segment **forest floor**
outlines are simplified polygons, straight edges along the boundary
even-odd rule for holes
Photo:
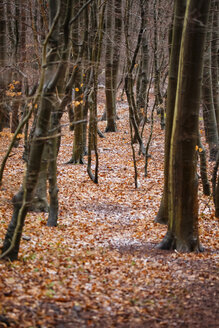
[[[214,208],[211,197],[203,196],[201,186],[199,193],[199,224],[200,240],[205,249],[203,253],[182,254],[176,251],[161,251],[155,248],[165,235],[166,227],[153,222],[159,207],[162,192],[163,182],[164,133],[159,127],[159,117],[155,114],[155,122],[148,169],[148,176],[144,178],[144,160],[136,151],[139,188],[134,188],[134,171],[130,141],[127,102],[118,102],[118,133],[106,133],[104,138],[98,138],[99,160],[99,184],[95,185],[89,178],[86,171],[86,165],[65,165],[71,157],[73,133],[68,131],[68,127],[64,127],[61,147],[58,160],[58,175],[60,210],[58,226],[54,228],[46,227],[47,213],[28,213],[18,260],[12,263],[0,261],[0,327],[59,328],[116,327],[173,327],[214,328],[219,327],[219,222],[214,216]],[[14,149],[5,169],[3,184],[0,188],[0,243],[2,243],[12,212],[11,199],[21,183],[24,166],[22,159],[23,147],[21,142],[19,147]],[[9,140],[7,129],[0,137],[0,161],[6,151]],[[104,98],[99,98],[99,114],[104,110]],[[100,129],[104,132],[106,122],[99,122]],[[147,140],[150,128],[148,123],[145,135]],[[67,116],[63,116],[63,123],[67,123]]]

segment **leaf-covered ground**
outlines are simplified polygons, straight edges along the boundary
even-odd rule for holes
[[[134,170],[130,142],[127,103],[118,101],[118,133],[105,133],[105,139],[98,139],[99,157],[99,184],[95,185],[89,178],[86,171],[86,166],[65,164],[71,157],[73,135],[67,127],[63,127],[63,137],[58,162],[58,174],[60,209],[58,228],[46,227],[47,213],[29,213],[27,217],[18,261],[12,263],[0,262],[0,327],[39,327],[43,328],[56,327],[105,327],[219,327],[219,279],[218,275],[219,243],[218,220],[214,218],[214,210],[211,198],[204,197],[200,186],[200,239],[206,251],[200,254],[181,254],[177,252],[161,251],[156,249],[156,245],[161,241],[166,231],[166,227],[154,223],[162,192],[163,178],[163,147],[164,133],[160,129],[158,117],[156,119],[150,153],[148,177],[144,178],[144,159],[137,155],[139,189],[134,189]],[[22,161],[23,147],[21,143],[18,148],[13,150],[5,171],[3,184],[0,188],[0,242],[2,243],[6,229],[12,213],[11,199],[21,182],[24,165]],[[8,146],[9,138],[6,132],[0,136],[0,160]],[[104,102],[99,98],[99,112],[103,112]],[[99,122],[99,128],[104,131],[105,122]],[[67,123],[67,115],[62,121]]]

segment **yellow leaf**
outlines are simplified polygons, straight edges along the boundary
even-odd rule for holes
[[[202,152],[204,150],[201,148],[199,148],[199,152]]]
[[[74,105],[75,103],[75,107],[79,106],[80,105],[80,101],[75,101]]]
[[[79,90],[79,88],[75,88],[75,91],[78,92]]]
[[[196,144],[196,146],[195,150],[196,148],[196,152],[199,148]]]

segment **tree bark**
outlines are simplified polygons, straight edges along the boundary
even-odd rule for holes
[[[115,106],[114,108],[115,103],[113,97],[113,77],[112,73],[113,67],[113,45],[112,41],[113,33],[112,35],[113,23],[113,3],[112,1],[108,1],[106,7],[107,5],[106,12],[106,33],[107,37],[106,42],[105,68],[105,84],[106,106],[106,113],[107,125],[105,131],[108,132],[116,132],[117,129],[116,124],[116,117]]]
[[[213,91],[212,76],[212,54],[211,50],[212,30],[212,23],[213,15],[212,10],[209,16],[208,28],[206,40],[206,47],[204,59],[203,79],[202,90],[202,99],[203,113],[205,132],[206,140],[209,146],[210,154],[210,160],[215,161],[217,153],[218,145],[218,133],[216,117],[216,113],[214,105]]]
[[[186,0],[177,0],[175,3],[174,13],[173,30],[171,50],[170,57],[170,63],[169,76],[167,96],[167,109],[166,118],[165,141],[165,147],[164,170],[164,188],[161,202],[159,210],[157,215],[154,221],[162,224],[168,224],[168,195],[169,173],[169,164],[170,144],[172,132],[173,119],[174,113],[176,93],[177,82],[179,61],[179,57],[181,41],[183,25],[186,5]]]
[[[5,93],[9,83],[9,78],[8,76],[9,74],[6,68],[7,58],[7,48],[6,27],[6,15],[5,6],[2,2],[0,8],[0,67],[1,71],[0,78],[0,133],[5,127],[9,127],[10,121],[8,110],[5,104]]]
[[[144,32],[142,36],[141,48],[140,59],[139,69],[138,74],[136,90],[137,89],[136,95],[137,93],[137,101],[136,99],[138,116],[140,120],[140,122],[143,118],[147,121],[146,105],[147,107],[147,87],[149,79],[148,75],[149,59],[149,52],[148,37],[146,32],[147,22],[148,8],[149,4],[147,1],[144,6],[145,14],[144,12],[143,20],[143,24]]]
[[[206,30],[210,1],[206,0],[188,0],[187,4],[180,50],[179,71],[178,77],[173,124],[170,151],[169,174],[169,193],[168,204],[169,208],[168,213],[168,230],[166,235],[158,247],[162,249],[175,249],[181,252],[202,251],[199,241],[198,230],[198,183],[196,169],[197,162],[196,145],[198,144],[199,124],[199,111],[201,87],[204,47]]]

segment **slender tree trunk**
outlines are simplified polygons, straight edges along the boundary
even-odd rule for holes
[[[116,99],[117,91],[118,77],[120,58],[121,43],[122,29],[122,1],[120,0],[114,0],[114,10],[115,20],[114,25],[115,25],[114,29],[113,46],[112,67],[112,90],[113,106],[116,117]]]
[[[204,195],[210,196],[211,192],[210,188],[210,184],[208,180],[207,169],[206,151],[204,146],[203,145],[201,141],[200,132],[199,134],[198,150],[200,161],[200,173],[202,182],[203,190]]]
[[[164,108],[162,105],[163,102],[163,98],[161,94],[160,79],[160,71],[158,57],[159,56],[158,51],[158,41],[159,43],[158,36],[158,24],[157,17],[158,15],[156,5],[157,7],[157,0],[154,0],[153,12],[154,28],[154,45],[153,43],[154,49],[154,89],[156,105],[158,109],[158,114],[159,112],[161,120],[160,122],[162,131],[163,130],[165,126],[164,117]]]
[[[68,163],[79,164],[84,164],[84,147],[85,143],[84,138],[85,137],[84,130],[84,122],[85,116],[83,100],[83,87],[82,89],[83,81],[83,68],[82,70],[83,62],[79,68],[78,66],[77,74],[75,78],[74,91],[74,139],[73,144],[72,157]],[[84,48],[84,44],[83,36],[81,33],[81,25],[79,20],[76,20],[73,24],[72,28],[73,28],[72,36],[73,42],[72,47],[73,45],[73,59],[76,63],[78,57],[81,56],[81,52],[80,48]],[[73,16],[75,16],[81,7],[81,5],[84,3],[79,1],[74,5],[73,12]],[[79,43],[83,43],[81,47]],[[85,24],[84,19],[82,24]]]
[[[211,59],[212,59],[211,47],[212,33],[212,23],[213,13],[209,14],[208,30],[206,40],[206,49],[204,59],[203,80],[202,93],[203,116],[204,120],[205,132],[206,140],[209,146],[210,154],[210,160],[216,160],[217,151],[218,147],[218,134],[216,116],[216,112],[214,106],[214,102],[212,84],[212,73],[211,69],[212,63]]]
[[[6,27],[6,13],[5,6],[1,0],[0,11],[0,68],[2,72],[1,71],[0,78],[0,131],[2,131],[4,127],[8,127],[9,125],[9,116],[7,108],[5,104],[5,93],[8,86],[9,81],[8,76],[8,71],[6,70],[7,56],[7,48]]]
[[[147,120],[146,105],[147,107],[147,87],[149,79],[148,77],[149,55],[148,37],[146,31],[147,23],[148,7],[149,3],[147,2],[146,1],[145,8],[145,13],[143,18],[143,22],[144,32],[142,36],[141,50],[140,57],[140,61],[138,75],[137,83],[138,87],[136,87],[137,91],[136,93],[137,95],[137,101],[136,99],[138,115],[140,120],[144,119]]]
[[[98,167],[99,159],[98,161],[97,142],[97,103],[98,81],[98,72],[100,63],[101,51],[102,47],[103,29],[104,14],[106,5],[104,3],[98,17],[96,13],[97,11],[97,4],[99,8],[102,1],[98,1],[98,4],[93,2],[92,11],[92,30],[96,33],[93,35],[92,54],[92,62],[94,64],[91,70],[92,82],[92,88],[90,89],[90,93],[88,97],[89,111],[89,119],[88,142],[88,158],[87,171],[89,176],[94,183],[98,183]],[[95,165],[95,173],[93,174],[91,167],[92,158],[91,154],[94,149],[96,162]]]
[[[54,96],[55,90],[60,78],[63,74],[64,65],[62,56],[66,49],[66,42],[62,43],[63,39],[59,39],[60,35],[64,35],[64,41],[68,40],[68,35],[63,33],[63,21],[68,14],[67,9],[69,9],[70,0],[62,1],[62,6],[59,1],[50,0],[49,4],[50,20],[50,32],[47,36],[44,47],[43,56],[43,67],[41,79],[40,88],[43,82],[43,88],[37,92],[41,92],[41,97],[36,128],[31,146],[28,164],[22,187],[13,199],[14,207],[13,215],[8,227],[3,245],[1,258],[6,258],[10,260],[16,260],[18,255],[21,237],[26,215],[32,200],[34,190],[36,186],[38,177],[40,171],[42,155],[47,138],[50,120],[50,115],[53,108],[53,104],[52,100]],[[59,64],[57,64],[57,56],[58,50],[61,57]],[[46,54],[46,45],[50,45],[47,48],[47,57]],[[45,78],[43,77],[45,73]]]
[[[105,84],[106,106],[106,115],[107,121],[106,132],[114,132],[117,130],[116,123],[116,114],[114,105],[115,105],[113,97],[113,78],[112,74],[113,58],[113,48],[112,39],[113,19],[112,21],[113,15],[113,3],[112,1],[108,1],[106,7],[107,5],[106,12],[106,33],[107,37],[106,42],[106,46],[105,67]]]
[[[212,36],[211,49],[211,55],[212,65],[211,69],[212,77],[212,88],[214,105],[216,117],[218,134],[219,132],[219,86],[218,82],[219,78],[219,0],[214,0],[213,3],[212,7],[213,13]]]

